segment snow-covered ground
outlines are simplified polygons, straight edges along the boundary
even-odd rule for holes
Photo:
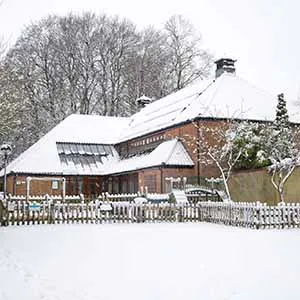
[[[201,223],[187,224],[115,224],[93,225],[45,225],[0,228],[0,300],[104,300],[111,299],[126,300],[193,299],[197,300],[204,299],[265,299],[299,299],[300,257],[300,245],[299,230],[265,230],[261,231]]]

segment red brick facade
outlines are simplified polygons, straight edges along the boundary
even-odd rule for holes
[[[53,176],[53,180],[48,179],[50,180],[45,181],[31,180],[30,185],[30,194],[33,195],[43,195],[47,194],[52,195],[59,195],[62,193],[62,189],[61,182],[60,182],[55,179],[59,178],[63,178],[61,177]],[[7,178],[7,189],[8,193],[10,193],[14,195],[26,195],[26,180],[27,176],[23,175],[9,175]]]
[[[213,128],[224,125],[222,121],[206,120],[200,120],[193,122],[187,123],[147,135],[118,144],[116,148],[119,153],[120,157],[125,158],[130,155],[141,153],[143,151],[149,151],[155,148],[162,142],[176,137],[180,139],[183,143],[194,163],[194,167],[190,168],[180,168],[175,166],[171,168],[157,167],[122,174],[118,174],[110,176],[64,176],[66,180],[66,195],[72,195],[82,193],[89,197],[94,197],[104,192],[115,193],[134,193],[147,187],[148,192],[164,193],[168,190],[166,177],[182,177],[192,178],[209,177],[218,175],[217,169],[211,166],[207,166],[199,163],[199,157],[200,153],[195,142],[197,139],[198,131],[197,127],[204,126]],[[53,183],[53,180],[45,181],[36,181],[32,180],[30,187],[30,195],[45,195],[43,194],[56,195],[62,193],[61,184]],[[8,175],[7,190],[10,194],[22,195],[26,195],[26,175]],[[209,140],[209,136],[204,137]]]

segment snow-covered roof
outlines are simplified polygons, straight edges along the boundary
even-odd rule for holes
[[[232,118],[268,121],[275,120],[277,100],[277,95],[270,94],[254,86],[237,76],[228,73],[224,73],[215,80],[201,80],[177,92],[167,96],[148,105],[132,116],[128,128],[124,130],[120,138],[122,141],[130,139],[171,126],[200,117],[207,118]],[[291,122],[300,123],[300,116],[295,105],[291,102],[287,101],[288,110]]]
[[[69,144],[69,149],[66,149],[66,144],[56,143],[55,148],[52,147],[51,143],[44,143],[35,150],[39,150],[36,154],[34,150],[26,153],[26,151],[15,161],[8,165],[7,172],[22,173],[47,174],[66,175],[106,175],[159,166],[173,166],[192,167],[194,164],[188,153],[181,142],[177,138],[163,142],[155,148],[152,152],[143,155],[139,155],[126,159],[121,159],[113,146],[106,146],[106,153],[99,153],[99,148],[103,145],[77,144]],[[44,156],[40,153],[43,153],[49,156]],[[95,152],[91,149],[95,147]],[[72,149],[74,146],[77,150]]]
[[[73,114],[68,117],[60,123],[53,129],[48,133],[58,142],[80,143],[109,144],[114,144],[118,142],[118,139],[123,129],[127,127],[129,122],[128,118],[122,117],[114,117],[94,115],[87,115]]]
[[[194,164],[191,158],[182,143],[177,139],[172,139],[174,140],[169,140],[162,143],[150,153],[142,155],[136,156],[126,159],[121,160],[118,162],[111,165],[108,172],[110,174],[120,173],[130,171],[147,168],[155,166],[173,166],[192,167]]]
[[[116,143],[119,136],[124,127],[126,127],[128,123],[128,118],[108,117],[93,115],[74,115],[69,116],[34,144],[8,165],[7,172],[45,174],[62,174],[62,170],[56,144],[58,142],[105,144],[112,144]],[[0,177],[4,174],[1,170]]]
[[[81,161],[69,164],[62,163],[62,175],[107,175],[137,170],[151,167],[164,166],[173,166],[192,167],[194,164],[192,160],[181,142],[177,139],[174,139],[163,142],[159,145],[150,153],[142,155],[137,155],[127,159],[120,159],[116,150],[112,147],[113,152],[108,155],[101,158],[102,162],[100,163],[96,161],[94,164],[88,163],[83,165]]]
[[[199,117],[206,118],[232,118],[256,120],[274,120],[276,111],[277,95],[270,94],[252,85],[246,81],[232,74],[225,73],[214,80],[201,80],[177,92],[151,103],[129,118],[111,117],[92,115],[71,115],[60,123],[31,147],[21,154],[18,158],[8,165],[7,171],[19,173],[63,174],[64,170],[62,169],[56,143],[63,143],[102,144],[112,145],[173,126]],[[139,166],[147,167],[142,158],[135,157],[127,160],[119,162],[119,166],[114,165],[115,172],[120,172],[124,169],[135,168]],[[289,115],[292,122],[300,123],[300,115],[296,106],[287,101]],[[167,144],[163,143],[155,150],[148,155],[149,166],[163,157],[164,152],[158,153],[156,152]],[[104,173],[104,169],[100,168],[97,174]],[[2,169],[0,176],[4,175]],[[154,154],[159,156],[154,159]],[[182,157],[182,153],[178,159]]]

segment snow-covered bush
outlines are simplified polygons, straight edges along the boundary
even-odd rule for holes
[[[268,170],[271,175],[271,180],[272,184],[277,191],[281,202],[284,202],[284,190],[285,184],[293,172],[296,166],[298,166],[300,162],[299,133],[299,129],[296,125],[292,128],[290,124],[283,94],[279,94],[278,97],[278,103],[276,113],[276,117],[273,123],[269,128],[265,137],[265,150],[271,163]]]
[[[235,166],[235,169],[254,169],[264,167],[270,165],[270,161],[268,157],[264,148],[264,144],[266,129],[269,124],[252,123],[248,122],[245,122],[240,125],[238,138],[235,140],[236,146],[235,144],[236,149],[244,148],[244,150],[241,155]]]

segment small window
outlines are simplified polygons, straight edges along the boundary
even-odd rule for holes
[[[78,178],[78,194],[84,193],[83,192],[83,177],[81,176],[79,177]]]
[[[57,180],[53,180],[52,183],[52,189],[58,189],[58,181]]]

